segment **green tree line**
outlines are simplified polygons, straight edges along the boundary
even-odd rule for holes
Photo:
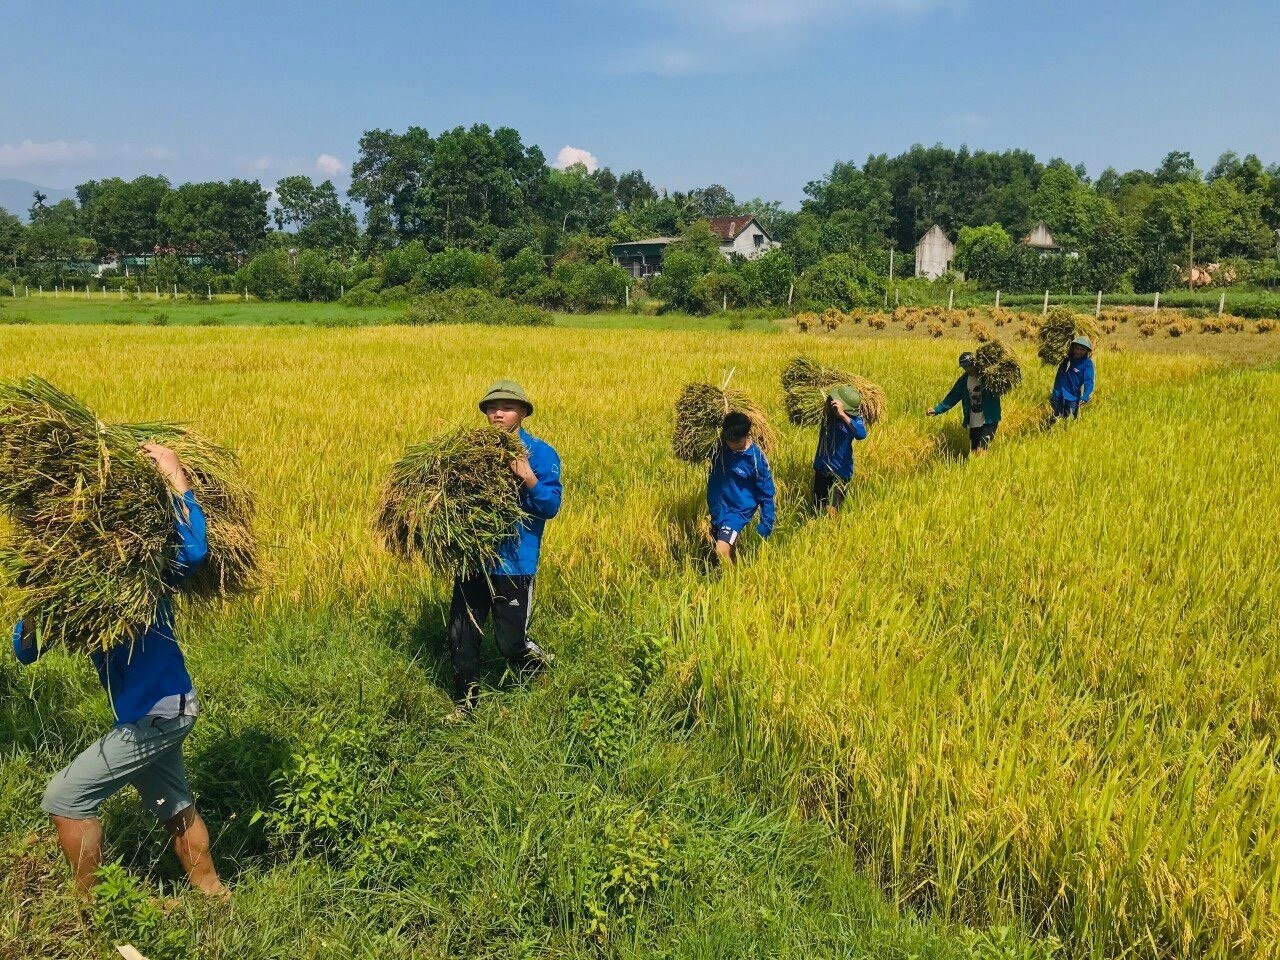
[[[1224,263],[1217,280],[1273,285],[1280,279],[1280,167],[1229,151],[1204,173],[1186,152],[1173,152],[1153,171],[1106,169],[1096,178],[1058,158],[1042,163],[1024,149],[998,152],[918,145],[896,156],[836,162],[827,175],[804,185],[804,201],[794,211],[766,199],[740,200],[719,183],[682,192],[659,190],[638,170],[551,168],[538,146],[525,144],[516,129],[478,124],[432,134],[422,128],[367,131],[360,139],[346,198],[332,182],[285,176],[270,189],[249,180],[174,185],[161,176],[80,183],[73,198],[49,205],[36,193],[26,221],[0,211],[0,262],[9,282],[205,287],[280,299],[336,299],[369,305],[462,285],[555,309],[586,310],[620,304],[633,280],[610,261],[612,244],[656,236],[678,237],[649,292],[675,308],[704,312],[724,305],[770,307],[788,303],[849,308],[880,302],[890,281],[911,274],[914,243],[935,222],[958,242],[954,266],[981,287],[1011,291],[1056,290],[1153,291],[1177,286],[1193,265]],[[753,214],[782,246],[755,260],[724,259],[705,221],[714,216]],[[1046,222],[1065,253],[1047,257],[1017,241],[1039,221]],[[103,280],[88,277],[102,261],[117,264]]]

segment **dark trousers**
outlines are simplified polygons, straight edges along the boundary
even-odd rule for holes
[[[1080,405],[1078,401],[1071,401],[1051,397],[1051,407],[1055,419],[1078,418]]]
[[[512,577],[491,575],[455,580],[450,613],[449,636],[455,680],[455,693],[459,700],[470,695],[480,679],[480,649],[485,621],[492,615],[494,635],[500,651],[515,667],[528,666],[527,635],[533,583],[532,576]]]
[[[811,501],[812,507],[815,512],[822,512],[829,506],[838,511],[843,505],[850,482],[825,471],[815,470]]]
[[[971,452],[988,449],[997,430],[998,423],[969,428],[969,436],[971,448]]]

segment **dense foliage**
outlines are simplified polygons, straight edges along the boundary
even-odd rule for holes
[[[271,191],[245,180],[175,185],[158,176],[90,181],[76,188],[76,197],[49,206],[37,192],[26,221],[0,211],[0,261],[13,285],[199,290],[287,300],[336,300],[357,288],[356,305],[396,302],[433,290],[470,286],[549,309],[585,311],[626,305],[633,285],[675,309],[706,313],[726,306],[854,309],[883,302],[888,284],[912,273],[914,244],[934,222],[958,242],[953,268],[988,290],[1147,292],[1195,283],[1274,285],[1280,281],[1280,171],[1255,157],[1226,153],[1204,174],[1185,152],[1171,152],[1155,171],[1104,171],[1095,179],[1059,158],[1042,163],[1025,150],[996,152],[917,146],[895,157],[871,156],[861,165],[844,160],[804,187],[805,199],[795,212],[760,198],[742,202],[720,184],[684,191],[658,191],[640,171],[549,167],[541,151],[510,128],[476,125],[439,132],[370,130],[361,137],[347,195],[364,208],[360,218],[332,183],[294,174],[280,180]],[[756,260],[724,259],[706,219],[749,212],[783,245]],[[613,243],[674,236],[661,276],[641,285],[611,261]],[[1062,248],[1048,255],[1017,242],[1042,220]],[[1202,276],[1190,271],[1217,264]]]

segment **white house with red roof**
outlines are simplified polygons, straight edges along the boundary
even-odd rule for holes
[[[713,217],[708,220],[712,232],[720,239],[720,251],[727,260],[736,254],[749,259],[755,259],[772,248],[780,246],[759,223],[755,217],[750,215]]]

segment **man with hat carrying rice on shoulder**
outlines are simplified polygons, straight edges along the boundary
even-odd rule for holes
[[[495,568],[469,579],[455,578],[450,615],[449,637],[455,678],[455,719],[464,717],[477,704],[480,675],[480,647],[484,621],[492,615],[495,638],[499,648],[510,664],[521,671],[534,671],[550,663],[553,657],[527,638],[529,615],[545,522],[558,514],[562,497],[560,457],[550,445],[528,433],[521,425],[535,410],[523,388],[512,380],[495,381],[478,404],[491,426],[517,434],[527,453],[510,465],[521,484],[520,503],[528,515],[503,544]]]
[[[1067,356],[1059,363],[1050,400],[1054,419],[1078,418],[1081,404],[1090,402],[1095,383],[1094,363],[1091,357],[1092,345],[1089,336],[1081,335],[1074,338],[1069,346]]]
[[[61,847],[74,872],[77,889],[84,896],[93,888],[103,855],[103,835],[97,812],[102,802],[128,785],[134,785],[144,806],[164,825],[192,885],[207,895],[222,898],[230,895],[213,866],[208,829],[194,807],[183,758],[183,744],[195,723],[199,705],[180,649],[175,639],[174,618],[170,597],[162,598],[152,623],[139,630],[133,640],[90,655],[115,714],[115,727],[75,757],[69,765],[53,777],[44,794],[42,809],[52,817]],[[196,500],[176,452],[150,442],[142,447],[172,489],[176,551],[171,587],[192,574],[208,554],[205,514]],[[19,661],[30,666],[45,652],[29,625],[20,620],[13,629],[13,649]]]
[[[932,417],[945,413],[958,403],[962,406],[963,417],[969,433],[971,455],[979,456],[984,454],[996,433],[1001,417],[1001,401],[999,395],[985,388],[978,372],[976,357],[971,351],[960,354],[959,364],[964,371],[944,398],[933,408],[926,411],[926,416]]]
[[[855,440],[866,440],[868,429],[861,413],[861,396],[854,386],[843,385],[833,388],[827,398],[814,461],[814,481],[811,501],[815,513],[825,512],[834,517],[842,506],[854,473],[853,445]]]

